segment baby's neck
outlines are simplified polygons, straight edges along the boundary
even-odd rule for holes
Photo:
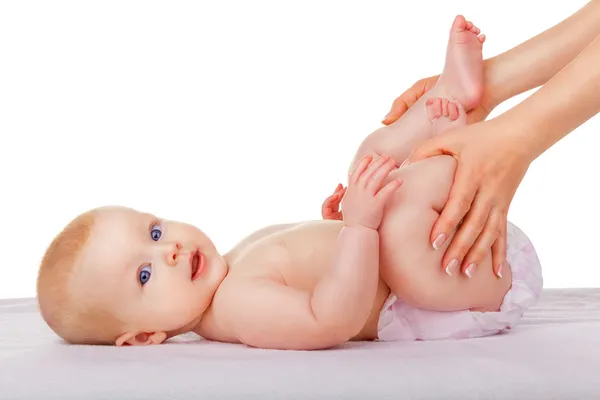
[[[193,330],[194,333],[205,339],[213,341],[227,342],[231,342],[235,343],[240,342],[234,337],[229,337],[218,324],[214,316],[212,304],[207,308],[201,319],[197,325]]]
[[[215,320],[213,310],[213,301],[216,294],[219,290],[223,282],[229,274],[230,270],[230,266],[232,261],[230,257],[226,254],[223,259],[227,268],[227,271],[214,294],[209,305],[203,314],[185,327],[181,329],[182,333],[193,332],[205,339],[214,341],[233,342],[238,342],[236,338],[228,337],[218,325]]]

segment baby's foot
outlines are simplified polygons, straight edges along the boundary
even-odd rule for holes
[[[426,103],[427,115],[433,126],[433,135],[437,135],[457,127],[463,126],[467,124],[467,119],[465,110],[460,103],[451,101],[445,98],[436,97],[428,99]]]
[[[444,69],[439,81],[445,92],[452,98],[460,102],[467,111],[477,106],[481,100],[483,92],[483,69],[482,46],[485,40],[485,35],[480,35],[480,30],[469,21],[466,21],[462,15],[458,15],[455,19],[451,28],[447,49]]]

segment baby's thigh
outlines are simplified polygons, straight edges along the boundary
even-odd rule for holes
[[[406,303],[416,307],[439,311],[449,311],[467,309],[482,311],[493,311],[499,308],[505,295],[511,286],[511,272],[509,267],[505,268],[504,278],[499,278],[492,272],[491,251],[479,266],[475,274],[470,278],[459,272],[449,277],[442,265],[442,258],[446,247],[434,251],[429,241],[430,231],[438,215],[432,208],[425,212],[416,209],[412,212],[403,213],[403,217],[387,220],[381,230],[381,276],[393,292]]]

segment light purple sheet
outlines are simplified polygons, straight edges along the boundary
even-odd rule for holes
[[[246,399],[291,398],[431,399],[600,399],[600,289],[547,289],[538,305],[527,313],[523,323],[508,334],[485,338],[456,341],[393,343],[352,343],[333,350],[308,352],[270,351],[202,341],[191,336],[178,338],[169,344],[145,348],[123,348],[63,345],[39,318],[34,299],[0,300],[0,399],[128,399],[241,398]]]

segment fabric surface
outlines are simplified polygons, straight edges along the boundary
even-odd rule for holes
[[[545,289],[538,305],[527,311],[520,325],[505,333],[485,338],[443,341],[350,343],[335,349],[320,351],[279,351],[248,348],[244,346],[213,343],[191,336],[176,337],[170,343],[152,347],[132,347],[76,346],[63,344],[45,325],[38,313],[34,299],[0,300],[0,399],[7,399],[228,399],[233,398],[256,399],[283,398],[350,399],[600,399],[600,289]]]

